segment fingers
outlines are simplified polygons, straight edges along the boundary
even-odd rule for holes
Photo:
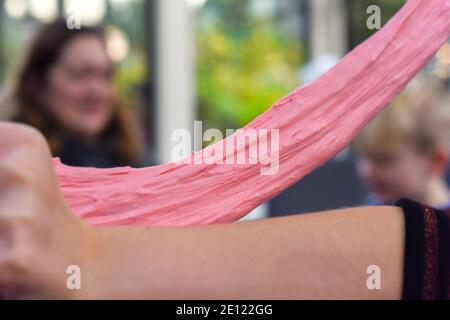
[[[72,214],[65,204],[63,196],[59,188],[51,159],[49,148],[43,136],[39,132],[29,127],[0,121],[0,295],[10,299],[27,297],[38,291],[44,295],[56,291],[60,292],[65,282],[48,270],[54,268],[56,274],[60,274],[61,264],[66,265],[65,255],[69,256],[72,248],[76,243],[75,236],[82,227],[81,222]]]
[[[80,235],[86,233],[88,229],[83,222],[72,213],[65,203],[63,195],[58,185],[48,145],[42,135],[30,127],[15,124],[0,122],[0,269],[0,294],[9,298],[28,297],[36,293],[39,297],[66,295],[65,274],[66,267],[75,261],[83,261],[83,250],[79,247]]]
[[[4,122],[0,122],[0,198],[6,187],[9,191],[13,187],[26,186],[30,188],[34,188],[37,192],[41,191],[43,187],[50,188],[54,188],[56,184],[56,179],[52,162],[51,161],[51,154],[47,143],[44,137],[36,130],[30,127],[23,125]]]
[[[42,165],[46,165],[50,162],[51,156],[48,145],[44,137],[35,129],[24,125],[0,121],[0,179],[2,175],[12,175],[19,176],[24,173],[29,172],[35,173],[42,169]]]
[[[49,149],[45,139],[40,132],[33,128],[28,126],[14,123],[0,121],[0,161],[6,156],[10,153],[18,149],[39,150],[44,153],[50,155]]]
[[[15,245],[13,228],[11,224],[8,220],[4,219],[0,219],[0,296],[5,299],[10,299],[12,295],[12,290],[16,290],[14,284],[17,283],[17,274],[20,274],[15,266],[14,261],[14,257]]]
[[[32,209],[36,200],[35,193],[42,189],[39,177],[39,173],[46,169],[42,165],[42,160],[49,158],[49,152],[44,138],[36,130],[26,126],[5,122],[0,122],[0,287],[2,296],[11,296],[11,292],[16,290],[16,284],[22,273],[18,268],[17,260],[19,238],[23,236],[20,225],[23,221],[31,219],[33,213]]]

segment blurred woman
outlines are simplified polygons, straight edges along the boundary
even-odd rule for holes
[[[69,30],[64,21],[57,21],[42,28],[34,39],[16,81],[11,99],[14,111],[13,120],[30,125],[40,130],[49,142],[53,155],[60,157],[65,164],[77,166],[111,167],[129,165],[139,165],[142,158],[144,144],[138,123],[133,119],[129,109],[124,107],[114,89],[113,82],[114,68],[106,50],[104,34],[101,29],[84,27],[80,30]]]
[[[446,171],[448,167],[450,154],[450,101],[448,96],[437,94],[426,94],[421,90],[417,93],[406,93],[399,97],[393,105],[388,108],[372,122],[368,126],[356,140],[356,148],[359,154],[358,168],[360,175],[366,183],[372,194],[369,204],[391,204],[400,198],[405,197],[439,208],[450,208],[450,191],[446,182]]]

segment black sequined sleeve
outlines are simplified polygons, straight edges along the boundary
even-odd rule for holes
[[[450,299],[450,282],[449,278],[450,256],[450,213],[419,204],[413,201],[402,199],[396,205],[402,208],[405,214],[406,232],[403,295],[403,300],[433,300]]]

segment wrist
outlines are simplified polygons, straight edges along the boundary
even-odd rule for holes
[[[104,299],[116,299],[121,292],[120,287],[121,276],[120,269],[120,262],[123,257],[120,251],[120,246],[115,239],[120,238],[118,228],[95,227],[85,224],[83,227],[82,247],[80,259],[82,266],[80,266],[82,278],[82,285],[81,290],[76,290],[73,299],[91,300]]]
[[[94,227],[82,222],[78,250],[74,260],[79,264],[73,265],[76,269],[78,268],[80,279],[80,287],[68,289],[70,292],[70,299],[79,300],[100,299],[104,298],[103,293],[106,289],[102,286],[105,282],[105,271],[109,270],[105,267],[107,263],[104,259],[104,253],[107,242],[103,237],[104,229]],[[68,282],[67,287],[69,287],[70,278],[71,274],[67,273],[67,280]]]

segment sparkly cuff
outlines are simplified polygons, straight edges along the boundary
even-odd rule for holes
[[[450,232],[450,214],[409,200],[404,199],[397,202],[396,206],[400,207],[404,210],[406,232],[404,273],[403,296],[403,300],[419,300],[450,299],[449,292],[450,282],[449,284]]]

